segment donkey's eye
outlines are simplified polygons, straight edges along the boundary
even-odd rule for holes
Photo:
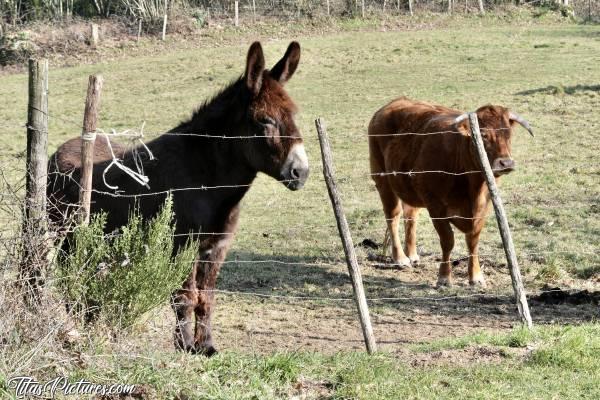
[[[269,117],[262,117],[258,119],[258,122],[263,125],[276,125],[276,124],[275,120]]]

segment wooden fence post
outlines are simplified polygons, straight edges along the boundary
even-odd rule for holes
[[[479,9],[481,14],[485,14],[484,6],[483,1],[484,0],[480,0],[478,1],[479,3]]]
[[[162,41],[165,41],[166,37],[166,31],[167,23],[168,15],[167,17],[168,11],[168,0],[165,0],[164,14],[163,21],[162,34],[162,38],[161,36]]]
[[[26,289],[23,294],[25,302],[31,306],[35,306],[40,298],[40,290],[47,265],[46,257],[48,253],[47,231],[46,196],[48,158],[47,151],[48,129],[48,61],[44,59],[29,59],[29,88],[27,134],[26,178],[25,212],[23,224],[23,257],[19,271],[22,287]]]
[[[368,306],[363,286],[361,274],[354,248],[347,221],[342,208],[341,202],[334,179],[332,166],[333,164],[330,146],[323,120],[319,117],[315,122],[321,149],[323,164],[323,172],[332,204],[343,246],[350,276],[353,287],[361,325],[368,354],[371,354],[376,351],[376,344],[370,319]]]
[[[100,102],[100,97],[103,81],[101,76],[97,75],[90,75],[89,79],[85,106],[82,135],[81,164],[80,189],[79,196],[80,203],[79,220],[79,224],[86,225],[89,223],[90,215],[92,187],[94,148]]]
[[[138,25],[138,29],[136,41],[139,42],[141,36],[142,30],[142,18],[140,18],[139,21]]]
[[[234,23],[235,27],[238,27],[239,25],[239,1],[235,1],[234,5],[235,15]]]
[[[330,0],[327,0],[327,15],[330,16]]]
[[[408,3],[409,13],[412,17],[413,15],[413,7],[412,0],[408,0]]]
[[[90,28],[90,44],[92,47],[96,47],[99,43],[100,37],[99,31],[99,27],[96,23],[91,23]]]
[[[499,194],[491,166],[485,150],[478,123],[478,118],[476,112],[469,113],[469,118],[472,142],[476,148],[489,190],[490,195],[495,211],[496,217],[504,248],[510,273],[518,310],[521,320],[528,328],[532,328],[532,321],[525,292],[513,242],[502,200]]]

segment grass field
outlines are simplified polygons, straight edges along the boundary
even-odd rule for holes
[[[365,249],[358,249],[368,298],[411,298],[371,302],[374,329],[383,352],[371,358],[359,352],[362,343],[343,255],[322,177],[319,149],[312,120],[321,115],[326,121],[333,148],[336,173],[355,243],[368,238],[381,243],[385,229],[379,198],[369,177],[366,126],[374,111],[394,97],[404,95],[469,111],[489,102],[510,107],[528,119],[535,130],[535,139],[519,129],[512,145],[518,169],[502,179],[501,187],[527,289],[533,293],[548,286],[600,290],[600,163],[598,159],[600,116],[600,30],[599,26],[526,24],[512,26],[472,19],[470,24],[462,23],[435,30],[340,32],[263,41],[268,63],[275,63],[291,39],[299,40],[303,48],[301,64],[288,89],[301,109],[297,122],[304,135],[313,173],[303,191],[293,192],[262,175],[244,200],[240,229],[228,261],[222,270],[218,289],[283,296],[319,297],[310,301],[228,294],[219,295],[215,318],[216,345],[225,352],[210,360],[174,353],[171,343],[172,316],[168,306],[118,339],[90,332],[85,343],[72,351],[77,362],[59,363],[50,353],[40,356],[48,365],[28,355],[31,347],[23,346],[21,354],[2,358],[0,373],[9,376],[15,371],[15,360],[30,360],[19,370],[48,378],[63,373],[100,382],[144,383],[149,398],[166,399],[182,393],[190,398],[356,398],[367,399],[432,398],[600,398],[600,350],[597,303],[552,305],[537,301],[531,303],[534,323],[544,326],[531,333],[519,330],[511,296],[511,286],[494,217],[489,219],[482,238],[481,253],[488,285],[484,297],[468,297],[479,292],[468,287],[464,262],[455,267],[457,286],[441,291],[434,289],[440,247],[426,212],[420,216],[418,242],[424,266],[408,271],[377,270],[369,264]],[[187,49],[93,65],[50,69],[50,148],[79,133],[88,74],[101,72],[105,79],[100,126],[106,130],[144,127],[150,137],[174,126],[206,97],[243,72],[247,42],[215,48]],[[0,152],[3,164],[23,163],[24,133],[18,127],[26,118],[27,78],[23,75],[0,76]],[[465,257],[467,250],[459,234],[453,258]],[[443,301],[435,299],[455,295],[460,297]]]

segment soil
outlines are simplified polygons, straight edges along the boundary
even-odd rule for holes
[[[379,349],[395,353],[409,364],[420,365],[451,363],[494,362],[507,355],[494,348],[479,347],[430,353],[426,356],[408,351],[406,346],[451,337],[458,337],[479,332],[505,332],[520,324],[511,290],[510,279],[505,267],[488,265],[485,270],[488,285],[486,289],[471,289],[466,283],[466,267],[455,267],[456,288],[436,290],[433,286],[437,277],[436,268],[413,268],[401,271],[376,269],[366,266],[363,271],[366,290],[369,300],[372,324]],[[317,351],[329,354],[345,350],[364,350],[364,343],[354,302],[343,295],[343,300],[308,300],[284,298],[265,298],[239,294],[219,293],[214,314],[213,331],[217,349],[263,354],[279,351]],[[534,324],[576,324],[595,320],[600,317],[598,302],[599,292],[564,290],[549,288],[549,292],[530,297],[529,303]],[[141,328],[144,339],[137,343],[156,343],[168,351],[174,347],[171,340],[174,318],[170,309],[166,306],[157,317]],[[385,281],[391,287],[375,287],[373,278],[382,279],[382,274],[390,278]],[[263,288],[246,288],[245,292],[264,292]],[[221,287],[222,290],[239,291],[238,287]],[[377,300],[376,297],[392,297],[398,300]],[[424,262],[435,262],[433,257],[425,257]],[[342,274],[345,266],[339,265]]]

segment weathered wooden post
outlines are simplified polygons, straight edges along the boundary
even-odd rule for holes
[[[141,36],[142,30],[142,18],[140,18],[139,21],[138,25],[138,29],[136,41],[139,42]]]
[[[168,15],[167,17],[168,11],[168,0],[165,0],[164,13],[163,21],[162,34],[162,38],[161,36],[162,41],[165,41],[166,37],[166,31],[167,23]]]
[[[48,155],[47,151],[48,129],[48,61],[44,59],[29,59],[29,87],[27,133],[26,178],[25,212],[23,224],[23,258],[21,262],[19,274],[25,302],[31,306],[35,306],[40,298],[40,288],[43,282],[43,276],[47,267],[47,261],[46,257],[48,253],[47,231],[46,196]]]
[[[89,79],[83,121],[81,159],[81,169],[79,198],[80,200],[79,223],[85,225],[89,224],[91,203],[92,185],[94,150],[99,109],[100,105],[100,97],[103,81],[101,76],[97,75],[90,75]]]
[[[330,16],[330,0],[327,0],[326,4],[327,6],[327,15]]]
[[[484,0],[478,0],[479,8],[481,14],[485,14],[484,6],[483,1]]]
[[[359,316],[367,351],[370,354],[376,351],[376,344],[370,319],[368,306],[363,286],[361,274],[354,248],[348,225],[341,203],[334,178],[332,164],[333,166],[331,151],[325,125],[322,119],[318,118],[315,123],[319,139],[323,163],[323,172],[336,219],[339,232],[341,237],[349,272],[355,295],[355,300],[358,308]]]
[[[361,3],[361,13],[363,20],[365,17],[365,0],[362,0]]]
[[[239,1],[235,1],[234,6],[235,15],[234,18],[234,23],[235,27],[238,27],[239,25]]]
[[[520,271],[512,238],[502,200],[499,194],[491,166],[485,150],[478,123],[478,118],[476,113],[469,113],[470,128],[472,141],[476,149],[485,177],[495,212],[509,268],[519,314],[521,320],[528,328],[532,328],[532,321],[528,305]]]
[[[98,44],[100,39],[99,31],[99,27],[96,23],[91,23],[90,28],[90,45],[93,47],[97,47]]]
[[[413,16],[413,9],[412,0],[408,0],[408,4],[409,12],[410,15]]]

